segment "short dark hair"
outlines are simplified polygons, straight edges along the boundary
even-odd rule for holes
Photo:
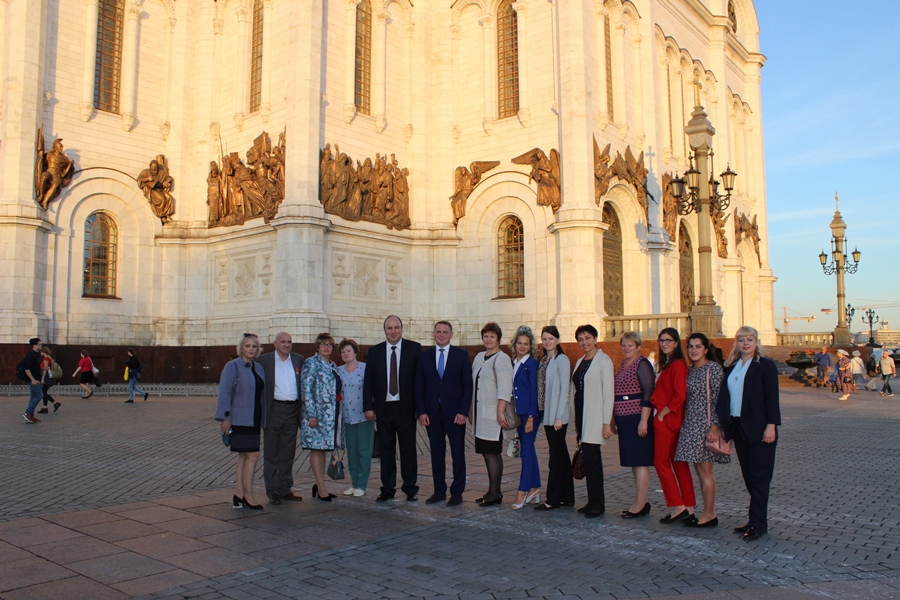
[[[41,342],[41,340],[39,337],[36,337],[29,339],[29,343],[32,347],[33,346]]]
[[[402,320],[399,316],[392,314],[386,317],[383,323],[383,330],[386,326],[387,321],[391,318],[396,318],[398,321],[400,325],[401,330],[403,329],[403,325]]]
[[[439,325],[447,325],[452,333],[453,331],[453,324],[446,320],[441,320],[436,322],[433,328],[434,330]]]
[[[488,322],[480,331],[482,339],[486,333],[490,332],[494,333],[497,337],[498,341],[502,340],[502,331],[498,324],[494,322]]]
[[[87,350],[83,349],[80,351],[81,356],[85,357],[89,357],[89,354]]]
[[[593,325],[586,324],[579,326],[576,330],[575,335],[576,341],[580,335],[584,333],[588,333],[589,334],[596,339],[599,335],[597,329]]]
[[[343,338],[339,345],[339,352],[343,350],[344,348],[348,346],[352,348],[357,356],[359,355],[360,351],[358,344],[354,339]]]

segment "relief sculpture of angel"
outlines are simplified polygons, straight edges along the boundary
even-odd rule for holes
[[[465,216],[467,199],[481,180],[482,175],[499,165],[501,161],[476,161],[471,163],[470,167],[460,166],[455,169],[455,194],[450,199],[454,217],[454,225],[456,225],[461,218]]]
[[[556,149],[551,149],[549,158],[540,148],[535,148],[513,159],[511,163],[523,165],[531,165],[532,169],[529,176],[537,185],[537,204],[543,206],[550,206],[555,214],[561,205],[561,188],[560,155]]]

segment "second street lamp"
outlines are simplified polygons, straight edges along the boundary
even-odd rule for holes
[[[831,246],[832,250],[831,254],[832,262],[828,264],[828,255],[823,251],[818,255],[824,274],[829,275],[836,274],[837,288],[837,307],[844,307],[846,298],[844,279],[845,273],[854,275],[857,271],[861,256],[861,252],[856,248],[851,254],[853,264],[848,263],[845,250],[848,246],[846,235],[846,224],[843,220],[838,207],[839,200],[837,192],[835,196],[836,210],[830,228],[832,232]],[[834,342],[836,346],[847,345],[851,344],[851,338],[848,323],[852,314],[849,310],[851,308],[848,304],[848,312],[838,309],[838,323],[834,331]]]

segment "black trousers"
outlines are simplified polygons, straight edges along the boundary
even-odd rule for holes
[[[380,450],[381,492],[393,496],[396,490],[397,471],[396,458],[396,449],[399,444],[401,478],[403,483],[401,489],[406,495],[417,495],[419,488],[417,484],[416,425],[415,414],[402,414],[399,402],[387,402],[383,413],[377,417],[377,441]]]
[[[750,502],[748,520],[748,525],[764,531],[768,530],[767,519],[767,508],[770,491],[770,486],[774,471],[777,440],[772,443],[749,439],[739,427],[740,419],[732,418],[732,436],[747,491],[750,495]]]
[[[293,465],[295,458],[297,437],[300,415],[300,400],[292,402],[274,401],[272,414],[267,416],[267,425],[264,430],[263,447],[263,470],[266,493],[270,499],[274,493],[284,497],[290,494],[293,483]]]
[[[567,423],[557,431],[552,425],[544,426],[545,434],[548,441],[549,451],[547,486],[546,491],[546,503],[551,506],[568,505],[574,505],[574,481],[572,475],[571,457],[568,451],[566,439]]]
[[[603,468],[601,456],[601,446],[598,444],[586,443],[582,442],[581,447],[584,466],[587,494],[588,497],[587,506],[589,510],[594,510],[605,511],[605,502],[604,479]]]

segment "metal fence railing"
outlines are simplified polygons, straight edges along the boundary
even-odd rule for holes
[[[138,386],[152,397],[165,397],[217,396],[219,384],[143,384]],[[128,396],[128,384],[116,384],[105,384],[94,390],[94,397]],[[80,396],[83,394],[83,389],[78,385],[56,385],[51,388],[50,395],[64,397]],[[0,395],[11,396],[30,396],[29,386],[25,384],[10,384],[0,387]]]

